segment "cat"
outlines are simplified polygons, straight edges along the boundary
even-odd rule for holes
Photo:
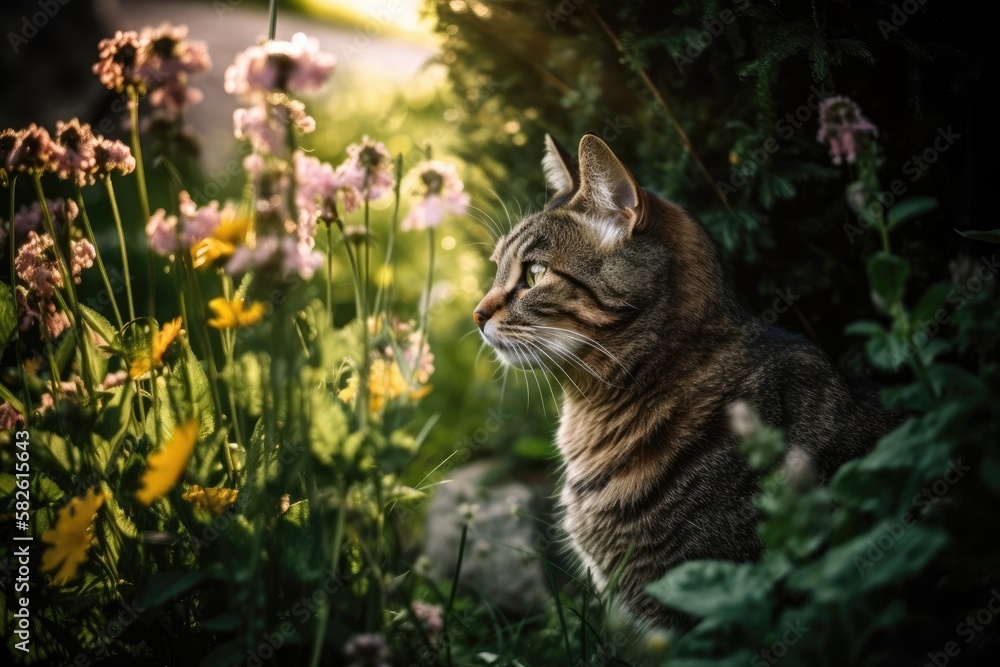
[[[614,591],[616,603],[638,627],[690,627],[694,620],[659,604],[644,591],[671,567],[695,559],[754,561],[763,553],[751,500],[759,490],[759,475],[738,451],[739,439],[729,421],[733,405],[743,406],[764,423],[781,429],[800,469],[804,460],[818,482],[826,481],[845,462],[864,453],[899,420],[879,405],[875,389],[851,386],[819,349],[804,339],[756,320],[740,306],[707,231],[678,205],[644,190],[602,139],[588,133],[579,142],[577,170],[570,156],[547,135],[543,168],[548,186],[554,193],[542,211],[527,215],[496,243],[491,259],[498,266],[494,283],[473,312],[477,326],[502,363],[521,369],[543,368],[564,381],[557,442],[565,466],[559,497],[563,525],[572,547],[599,589],[606,589],[620,569]]]

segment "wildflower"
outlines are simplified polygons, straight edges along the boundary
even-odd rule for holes
[[[852,100],[845,96],[834,96],[824,99],[819,108],[820,124],[816,140],[821,143],[828,142],[830,155],[833,163],[839,165],[846,159],[847,163],[853,163],[856,159],[858,133],[869,133],[878,137],[878,131],[872,122],[862,115],[860,107]]]
[[[411,387],[406,380],[397,361],[388,362],[383,359],[375,359],[371,364],[369,370],[369,407],[372,413],[380,412],[387,402],[406,395],[412,401],[423,397],[430,393],[430,387],[426,386]],[[347,386],[339,392],[340,399],[346,402],[351,402],[356,398],[359,385],[359,376],[355,374],[349,378]]]
[[[418,600],[411,602],[410,608],[412,612],[424,628],[432,645],[436,644],[438,638],[444,627],[443,613],[442,608],[438,605],[431,604]]]
[[[224,220],[233,220],[236,216],[236,206],[229,202],[220,210],[219,202],[212,200],[207,206],[199,207],[195,204],[186,191],[181,191],[179,198],[179,208],[182,223],[181,242],[185,247],[189,247],[211,236]]]
[[[41,204],[36,200],[29,205],[21,208],[14,216],[14,229],[17,237],[23,237],[32,232],[45,234]],[[51,218],[58,233],[73,223],[79,214],[79,208],[75,201],[63,199],[47,199],[46,203]]]
[[[231,274],[240,274],[252,271],[277,271],[285,278],[296,274],[307,281],[324,261],[323,255],[315,251],[309,243],[303,242],[290,234],[286,234],[281,237],[271,235],[265,236],[257,236],[255,247],[243,246],[235,250],[226,268]]]
[[[391,667],[390,656],[383,634],[355,634],[345,645],[343,651],[345,656],[349,661],[346,667]]]
[[[0,131],[0,184],[6,185],[8,164],[9,157],[17,142],[18,134],[15,130],[9,128]]]
[[[251,302],[249,308],[245,308],[243,299],[239,298],[229,301],[222,297],[212,299],[208,304],[216,316],[208,320],[208,325],[218,329],[233,329],[251,326],[260,322],[268,310],[267,305],[262,302]]]
[[[142,74],[146,64],[146,51],[138,33],[134,31],[122,31],[118,30],[114,37],[101,40],[98,46],[99,60],[92,66],[92,71],[106,87],[117,92],[122,92],[127,86],[135,88],[140,94],[145,93],[145,81]]]
[[[28,235],[28,239],[20,248],[15,259],[15,269],[19,278],[28,286],[29,292],[38,299],[47,301],[53,297],[56,289],[64,286],[63,277],[55,255],[54,246],[51,235],[41,234],[31,231]],[[91,243],[83,238],[72,242],[70,259],[72,278],[75,283],[80,284],[82,269],[92,267],[96,251]]]
[[[463,215],[467,211],[470,200],[468,193],[464,192],[464,183],[459,179],[455,165],[440,161],[426,161],[409,172],[404,179],[404,190],[419,199],[401,223],[401,231],[421,230],[438,226],[448,214]]]
[[[100,389],[106,391],[122,385],[129,377],[129,373],[123,370],[122,371],[110,372],[106,374],[105,378],[100,385]]]
[[[120,141],[106,139],[99,136],[94,146],[95,174],[102,177],[109,176],[113,171],[118,171],[123,175],[131,173],[136,168],[136,162],[129,147]]]
[[[75,497],[59,510],[55,526],[43,532],[42,541],[49,545],[42,557],[41,572],[55,572],[52,579],[53,585],[61,585],[69,582],[77,573],[80,566],[86,559],[86,555],[93,540],[93,524],[98,510],[105,500],[105,494],[91,487],[83,498]]]
[[[480,509],[480,504],[461,503],[457,508],[458,513],[462,519],[467,524],[472,524],[476,515]]]
[[[183,499],[191,503],[201,510],[209,512],[217,516],[221,514],[236,501],[239,494],[239,490],[221,487],[203,488],[198,485],[193,485],[181,495]]]
[[[253,148],[264,153],[274,153],[286,142],[285,127],[281,124],[268,112],[268,108],[262,105],[256,105],[248,108],[237,108],[233,114],[234,134],[237,139],[248,141]]]
[[[8,173],[26,172],[38,175],[51,168],[56,164],[64,151],[62,147],[54,142],[46,129],[33,123],[29,127],[17,133],[16,140],[7,155],[6,168]]]
[[[190,250],[194,267],[199,268],[211,264],[220,259],[232,256],[238,246],[244,245],[250,222],[248,215],[235,207],[227,205],[220,212],[219,222],[209,235],[193,244]]]
[[[139,502],[148,507],[152,502],[166,494],[176,485],[187,466],[198,438],[199,424],[198,419],[190,419],[176,426],[172,438],[159,450],[150,454],[147,461],[147,468],[141,476],[142,488],[135,494]]]
[[[730,427],[733,433],[740,437],[747,437],[756,431],[757,425],[757,419],[750,407],[745,401],[740,400],[732,403],[728,408],[728,413],[730,421]]]
[[[337,203],[340,199],[346,212],[352,212],[360,207],[361,193],[343,177],[343,170],[335,169],[329,164],[314,157],[305,155],[302,151],[297,151],[293,156],[294,173],[296,185],[295,193],[296,203],[299,213],[299,225],[298,230],[300,239],[314,240],[317,221],[320,217],[330,223],[337,217]]]
[[[150,103],[166,112],[166,118],[171,120],[188,107],[201,101],[204,96],[201,90],[187,85],[188,74],[203,72],[212,67],[204,41],[186,41],[188,29],[185,25],[175,26],[165,22],[159,28],[145,28],[139,37],[143,46],[144,54],[140,75],[150,93],[149,98]]]
[[[409,331],[409,326],[405,325],[404,336],[400,344],[404,368],[413,374],[415,380],[422,384],[426,384],[435,370],[434,363],[435,358],[431,350],[428,340],[418,332]],[[394,353],[393,346],[388,346],[385,351],[387,357],[392,358]]]
[[[182,322],[181,318],[177,317],[163,325],[161,329],[152,333],[149,349],[142,352],[129,362],[129,374],[132,379],[140,379],[154,369],[163,366],[163,356],[180,333]]]
[[[365,134],[360,143],[352,144],[347,148],[349,157],[338,169],[339,174],[345,183],[352,186],[362,193],[363,197],[369,201],[378,199],[395,188],[395,178],[393,174],[394,161],[383,143],[371,139]]]
[[[94,151],[97,140],[89,124],[80,122],[75,118],[68,122],[58,121],[56,125],[55,142],[64,150],[54,158],[52,167],[59,178],[73,180],[79,187],[94,183],[94,173],[96,162]]]
[[[168,216],[164,209],[158,209],[150,218],[145,228],[149,241],[150,248],[156,253],[163,256],[169,256],[179,249],[180,245],[178,235],[178,218],[173,215]]]
[[[8,402],[3,402],[0,406],[0,430],[9,431],[24,424],[24,416],[19,412]]]
[[[235,62],[225,72],[225,91],[244,99],[252,100],[274,92],[305,93],[317,91],[329,77],[335,67],[336,59],[332,54],[319,52],[318,40],[297,32],[290,41],[269,41],[261,45],[252,46],[237,55]]]

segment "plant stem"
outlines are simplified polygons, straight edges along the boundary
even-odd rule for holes
[[[276,35],[276,29],[278,9],[278,0],[270,0],[269,13],[268,40],[274,40]]]
[[[448,621],[451,615],[454,602],[457,592],[467,538],[469,524],[467,520],[463,525],[462,532],[460,538],[458,557],[453,577],[452,586],[444,615],[444,623],[443,634],[448,637]],[[446,652],[447,664],[451,667],[452,662],[451,649],[451,644],[449,641]]]
[[[84,325],[79,312],[79,304],[76,293],[74,279],[70,262],[67,258],[60,239],[56,232],[44,193],[40,174],[35,173],[33,177],[33,181],[41,209],[43,222],[49,235],[52,239],[55,252],[62,274],[65,291],[68,301],[68,307],[63,309],[70,321],[81,357],[81,373],[88,391],[92,393],[95,387],[94,380],[91,376],[91,368],[89,362],[89,355],[86,346]],[[67,243],[69,238],[69,230],[67,229]]]
[[[329,617],[330,601],[330,596],[325,597],[318,615],[316,632],[314,638],[310,662],[310,667],[318,667],[322,653],[323,641]],[[331,557],[332,561],[331,568],[332,575],[336,578],[338,574],[341,545],[343,538],[347,504],[347,493],[340,500],[332,544],[332,552]]]
[[[14,337],[14,346],[17,365],[22,387],[25,393],[28,404],[26,408],[22,403],[20,413],[24,416],[25,425],[29,425],[32,410],[27,382],[27,376],[21,353],[20,338],[20,327],[17,318],[18,307],[17,292],[17,275],[15,262],[16,244],[16,231],[14,223],[15,207],[15,187],[18,175],[16,174],[10,179],[9,190],[9,250],[10,280],[12,304],[12,312],[15,318]]]
[[[428,262],[427,279],[423,296],[420,316],[421,320],[416,350],[415,349],[413,366],[409,371],[409,382],[412,383],[420,364],[420,360],[423,355],[423,347],[428,338],[430,300],[433,287],[433,278],[435,254],[435,235],[433,227],[428,227]]]
[[[129,103],[131,127],[132,150],[136,163],[136,172],[137,189],[143,221],[148,221],[150,217],[150,209],[139,132],[139,97],[138,92],[134,86],[128,86]],[[151,247],[147,249],[149,254],[148,273],[149,291],[148,302],[148,315],[155,317],[155,255]],[[134,319],[134,313],[130,316]]]
[[[383,273],[376,296],[373,312],[378,313],[382,311],[384,304],[387,316],[391,302],[391,292],[395,277],[395,260],[393,256],[400,204],[401,185],[403,161],[402,154],[396,157],[396,178],[394,210],[389,230],[386,251],[383,268]],[[390,287],[386,289],[386,269],[388,269],[390,278]]]
[[[335,326],[333,294],[333,236],[332,223],[325,221],[327,236],[327,275],[326,296],[328,313],[331,327]]]
[[[77,186],[76,191],[80,214],[88,239],[95,248],[95,260],[102,278],[114,315],[117,326],[119,331],[123,328],[123,322],[121,316],[105,265],[103,261],[100,249],[90,222],[81,188]]]
[[[129,317],[130,321],[135,320],[135,312],[133,296],[131,286],[132,276],[130,272],[126,241],[122,222],[112,182],[109,176],[104,179],[118,236],[122,261],[127,302]]]

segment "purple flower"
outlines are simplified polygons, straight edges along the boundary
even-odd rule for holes
[[[411,608],[416,617],[425,628],[432,640],[436,639],[444,626],[442,608],[438,605],[431,604],[417,600],[411,603]]]
[[[44,233],[43,215],[39,201],[34,201],[29,205],[21,208],[14,216],[14,229],[17,238],[25,237],[30,232]],[[46,199],[47,206],[54,225],[57,230],[65,229],[75,220],[79,213],[79,208],[75,201],[60,199]]]
[[[393,174],[394,162],[384,143],[370,139],[366,134],[360,142],[347,147],[348,159],[338,169],[346,183],[357,189],[367,201],[377,200],[395,187],[395,178]]]
[[[233,113],[234,134],[237,139],[248,141],[254,149],[264,153],[272,154],[286,143],[286,133],[285,126],[277,122],[264,105],[257,105],[247,108],[237,108]]]
[[[349,661],[347,667],[391,667],[390,654],[383,634],[356,634],[345,645],[343,651],[345,656]]]
[[[360,206],[361,195],[354,186],[348,183],[341,169],[334,169],[330,164],[308,155],[298,150],[293,156],[293,160],[296,185],[295,197],[299,215],[300,236],[314,237],[317,218],[321,217],[329,223],[338,215],[336,210],[338,199],[342,202],[345,212],[352,212]]]
[[[53,299],[56,289],[64,286],[64,278],[61,272],[51,236],[31,231],[28,235],[28,239],[20,248],[15,258],[14,267],[18,278],[27,288],[27,294],[23,296],[19,289],[18,305],[22,311],[20,327],[23,331],[36,322],[41,321],[53,337],[58,336],[69,324],[68,318],[56,308]],[[87,240],[76,240],[71,243],[69,262],[73,282],[80,284],[82,270],[92,266],[97,252]],[[31,302],[37,303],[37,308],[33,307]]]
[[[179,198],[179,209],[182,223],[181,242],[184,246],[188,247],[210,236],[220,224],[224,215],[231,220],[235,215],[235,207],[230,203],[220,212],[219,201],[211,201],[208,205],[199,208],[193,201],[187,191],[181,191]]]
[[[237,248],[227,265],[227,270],[232,274],[237,275],[249,272],[280,274],[283,279],[295,274],[305,280],[310,279],[317,268],[322,265],[324,258],[321,253],[314,251],[312,244],[303,241],[293,234],[285,234],[279,237],[274,235],[258,236],[254,247],[244,246]]]
[[[158,209],[150,218],[145,228],[151,249],[156,253],[162,256],[170,256],[179,249],[178,226],[178,218],[172,215],[168,216],[164,209]]]
[[[817,136],[817,142],[829,144],[829,153],[834,164],[841,165],[846,158],[846,163],[854,163],[857,156],[858,133],[867,133],[878,137],[877,127],[861,113],[860,107],[852,100],[845,96],[833,96],[823,100],[819,107],[820,124]]]
[[[307,93],[317,91],[329,77],[335,67],[336,59],[332,54],[319,52],[319,41],[297,32],[290,41],[270,41],[263,44],[250,47],[238,54],[234,63],[225,72],[225,91],[251,101],[272,93]]]
[[[0,430],[9,431],[24,424],[24,418],[9,402],[0,403]]]
[[[401,231],[421,230],[438,226],[448,214],[465,215],[471,198],[464,190],[464,183],[459,179],[455,165],[440,161],[426,161],[410,171],[404,179],[404,189],[417,200],[401,223]]]
[[[150,89],[179,78],[183,75],[204,72],[212,67],[205,43],[200,41],[187,41],[188,26],[184,25],[175,26],[169,23],[164,23],[156,28],[145,28],[138,37],[145,52],[140,74]]]

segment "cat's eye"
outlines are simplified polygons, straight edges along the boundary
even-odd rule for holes
[[[529,287],[533,287],[545,274],[548,268],[544,265],[535,263],[529,266],[526,272],[525,277],[526,282]]]

